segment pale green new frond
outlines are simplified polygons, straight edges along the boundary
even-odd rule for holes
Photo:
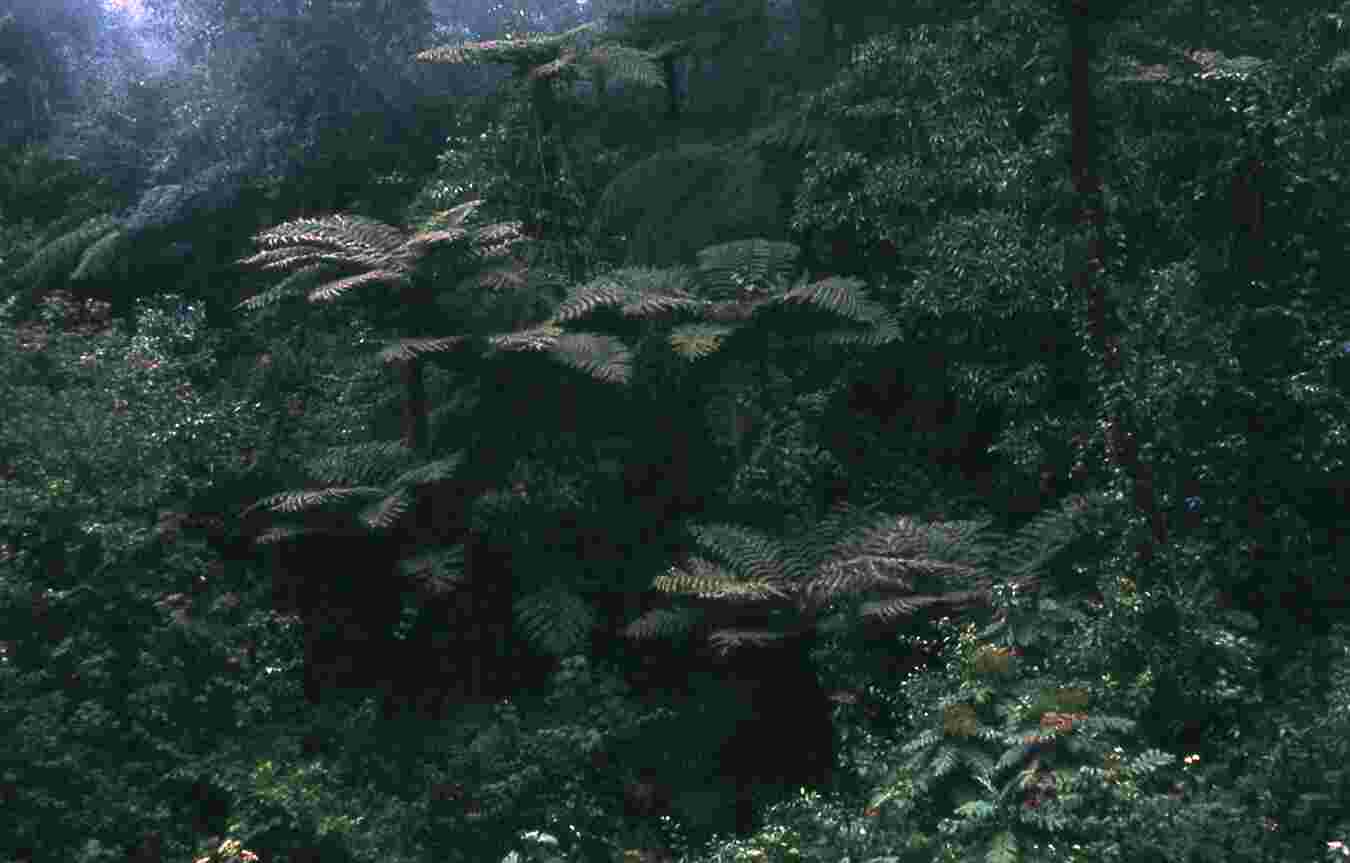
[[[702,619],[703,615],[696,609],[689,608],[673,609],[661,609],[649,610],[624,628],[625,637],[636,639],[671,638],[690,632]]]
[[[456,335],[444,337],[412,338],[401,339],[383,348],[377,355],[379,362],[387,364],[397,362],[409,361],[425,354],[448,352],[465,346],[470,343],[467,335]]]
[[[521,597],[514,605],[515,618],[527,640],[544,651],[557,657],[586,649],[590,633],[598,621],[597,613],[586,600],[571,591],[555,586]]]
[[[710,289],[732,297],[749,288],[774,285],[792,276],[801,249],[795,244],[755,238],[708,247],[698,252],[698,276],[701,283]]]
[[[673,329],[668,337],[669,343],[676,354],[690,361],[697,360],[715,353],[721,346],[724,340],[734,331],[735,327],[722,324],[695,323],[680,326]]]
[[[692,561],[690,567],[695,572],[689,572],[673,567],[665,574],[653,579],[652,588],[662,593],[691,596],[703,599],[714,599],[748,601],[760,601],[786,598],[787,594],[780,585],[767,581],[738,578],[706,562]]]
[[[306,472],[313,480],[331,485],[346,484],[365,484],[382,481],[407,464],[415,455],[400,441],[375,441],[331,448],[324,454],[305,463]]]
[[[401,490],[385,497],[373,505],[365,508],[359,513],[358,518],[364,523],[373,529],[387,529],[394,525],[407,511],[410,505],[409,499],[406,493]]]
[[[602,382],[623,384],[628,382],[631,375],[633,359],[632,353],[622,341],[614,337],[588,333],[566,333],[558,336],[551,348],[553,357],[567,366],[577,369]]]

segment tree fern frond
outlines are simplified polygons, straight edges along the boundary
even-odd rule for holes
[[[109,215],[101,215],[90,218],[74,229],[47,243],[11,275],[11,283],[30,288],[49,283],[62,277],[74,267],[84,251],[105,237],[118,232],[120,221]]]
[[[707,525],[692,525],[690,529],[700,546],[713,552],[734,570],[753,580],[769,582],[785,580],[787,574],[781,561],[783,549],[780,544],[764,534],[738,525],[722,524]]]
[[[461,543],[449,548],[424,553],[412,558],[400,559],[397,564],[398,571],[418,585],[421,590],[430,596],[442,596],[454,590],[464,583],[466,576],[464,568],[464,550]]]
[[[401,339],[380,350],[377,355],[377,359],[384,364],[409,361],[426,354],[445,353],[470,345],[469,337],[465,335],[442,337],[414,338]]]
[[[266,545],[277,544],[297,537],[327,535],[328,531],[315,528],[311,528],[287,526],[273,526],[264,530],[253,540],[256,545]]]
[[[813,334],[811,338],[814,345],[823,348],[838,346],[850,348],[877,348],[898,342],[902,337],[901,329],[894,323],[889,320],[878,325],[865,328],[845,329],[832,329]]]
[[[392,485],[399,487],[416,487],[449,480],[455,477],[463,462],[465,456],[463,452],[455,452],[449,456],[426,463],[403,473],[394,479]]]
[[[409,247],[419,252],[435,246],[452,244],[464,239],[468,236],[468,232],[462,229],[436,229],[415,232],[406,242]]]
[[[557,360],[570,367],[577,369],[602,382],[623,384],[629,381],[632,371],[633,355],[630,349],[619,339],[609,336],[587,333],[565,333],[556,339],[550,351]]]
[[[383,488],[363,486],[361,487],[336,487],[320,489],[283,492],[266,497],[254,503],[249,509],[264,508],[277,512],[298,512],[310,510],[337,502],[342,502],[355,498],[363,498],[384,494]]]
[[[702,308],[706,303],[691,295],[687,289],[689,278],[687,272],[679,268],[673,270],[633,267],[609,272],[580,287],[572,289],[554,313],[553,319],[559,323],[574,322],[604,308],[616,308],[624,317],[647,318],[675,310]]]
[[[559,78],[564,72],[578,64],[578,55],[574,49],[564,49],[556,58],[548,62],[530,68],[527,77],[531,80],[539,80]]]
[[[860,610],[861,617],[887,621],[902,617],[910,616],[923,609],[939,605],[954,608],[962,608],[985,603],[989,600],[988,591],[968,590],[936,594],[900,597],[862,603]]]
[[[735,328],[724,324],[696,323],[679,326],[673,329],[668,336],[669,343],[677,355],[691,361],[701,359],[715,353]]]
[[[1000,546],[991,550],[987,557],[989,566],[1004,579],[1038,576],[1059,553],[1076,539],[1086,527],[1094,507],[1104,504],[1104,496],[1099,494],[1092,496],[1076,496],[1067,500],[1060,505],[1040,513]]]
[[[962,760],[975,776],[991,780],[995,773],[996,761],[983,750],[973,746],[961,747],[960,754]]]
[[[386,255],[395,253],[403,243],[403,237],[397,228],[363,217],[336,214],[321,218],[304,218],[288,221],[254,235],[254,243],[268,250],[298,246],[314,246],[356,255]]]
[[[697,609],[690,608],[672,609],[661,608],[648,611],[627,625],[623,631],[626,638],[638,639],[673,638],[689,632],[702,620],[703,614]]]
[[[510,254],[516,245],[524,240],[523,224],[519,221],[490,224],[475,231],[474,240],[477,254],[483,258],[490,259],[503,257]]]
[[[365,508],[359,513],[358,518],[365,524],[373,529],[383,530],[392,527],[407,511],[410,505],[410,501],[407,494],[400,490],[386,496],[381,500],[370,506]]]
[[[564,331],[554,324],[545,324],[540,326],[516,332],[491,336],[486,340],[492,348],[503,351],[544,351],[552,349]]]
[[[943,739],[942,733],[938,730],[933,728],[927,728],[901,746],[899,751],[901,755],[909,755],[922,754],[924,750],[937,746]]]
[[[453,229],[461,226],[478,210],[482,203],[482,199],[472,199],[439,214],[440,221],[446,229]]]
[[[950,745],[942,745],[934,756],[930,766],[931,775],[936,779],[951,773],[960,763],[960,758],[955,748]]]
[[[793,156],[804,156],[808,151],[828,148],[838,139],[832,124],[819,122],[799,111],[794,111],[763,127],[752,132],[748,140],[749,146],[774,150]]]
[[[757,238],[710,246],[698,252],[698,278],[704,286],[729,296],[737,296],[745,289],[767,285],[775,285],[793,274],[800,251],[799,247],[792,243],[771,241]]]
[[[334,300],[350,290],[368,284],[402,285],[409,282],[408,274],[387,270],[373,270],[327,283],[311,291],[307,298],[312,302],[326,302]]]
[[[714,630],[709,636],[709,641],[718,652],[724,655],[728,654],[737,649],[750,645],[761,647],[781,642],[788,637],[787,633],[764,630],[753,630],[726,628]]]
[[[414,58],[420,62],[436,64],[474,64],[497,63],[528,67],[550,62],[559,52],[560,47],[596,26],[596,22],[591,22],[558,34],[546,34],[498,40],[470,41],[430,49],[416,54]]]
[[[592,48],[587,58],[587,65],[594,67],[599,66],[607,70],[611,80],[629,82],[642,86],[664,89],[666,84],[662,71],[656,62],[657,56],[629,45],[618,43],[608,43]]]
[[[560,588],[552,587],[524,596],[514,603],[515,618],[527,640],[544,651],[557,657],[586,649],[591,630],[595,627],[598,617],[592,606],[576,593]]]
[[[305,463],[306,474],[316,481],[329,484],[364,484],[385,479],[413,458],[413,453],[399,441],[375,441],[331,448],[328,452]]]
[[[714,599],[734,601],[760,601],[786,598],[788,594],[783,588],[773,582],[742,579],[725,574],[719,577],[710,573],[694,574],[672,568],[667,574],[655,577],[652,588],[667,594],[692,596],[703,599]]]
[[[255,311],[274,304],[286,298],[308,293],[308,285],[331,273],[335,268],[330,264],[314,264],[300,269],[289,275],[276,285],[238,303],[235,308]]]
[[[860,324],[875,325],[886,321],[888,316],[884,306],[868,298],[865,293],[865,285],[861,280],[853,278],[829,277],[813,283],[794,286],[781,295],[776,301],[785,305],[796,305],[813,307]]]
[[[559,324],[574,321],[594,313],[596,310],[608,307],[620,307],[630,300],[632,292],[627,286],[607,276],[601,276],[586,285],[573,289],[554,311],[551,319]]]
[[[80,258],[79,264],[71,274],[69,279],[76,281],[95,279],[106,275],[110,270],[114,261],[119,260],[119,255],[125,244],[126,234],[119,230],[112,230],[105,234],[85,249]]]

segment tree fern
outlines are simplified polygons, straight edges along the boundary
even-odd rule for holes
[[[701,553],[691,556],[683,566],[672,567],[653,581],[654,588],[668,595],[714,602],[705,621],[709,633],[721,632],[717,640],[722,647],[766,642],[821,625],[817,619],[826,608],[840,599],[883,592],[904,593],[913,597],[909,613],[927,605],[945,603],[944,607],[987,598],[987,578],[975,589],[951,590],[953,581],[957,586],[974,581],[981,574],[972,566],[925,559],[924,537],[929,535],[910,521],[841,506],[800,537],[781,540],[743,526],[723,524],[690,526]],[[738,623],[738,606],[746,601],[765,603],[781,612],[779,622],[770,627],[747,627]],[[946,592],[920,593],[918,575],[947,586]],[[873,612],[865,603],[853,610],[865,616]],[[829,622],[834,625],[849,625],[836,616]]]
[[[464,583],[466,576],[464,569],[464,550],[461,543],[447,548],[435,549],[398,561],[397,570],[419,587],[420,591],[430,598],[440,597],[456,589]]]
[[[909,516],[890,516],[841,506],[798,537],[780,540],[742,526],[722,524],[690,526],[700,552],[654,579],[653,587],[664,594],[712,603],[705,622],[711,631],[728,630],[739,633],[736,643],[769,639],[810,628],[836,631],[867,622],[894,626],[922,612],[956,613],[990,606],[995,587],[1030,591],[1036,587],[1044,567],[1084,529],[1081,519],[1087,505],[1079,500],[1033,521],[1011,538],[989,535],[987,522],[926,523]],[[786,614],[777,630],[729,625],[738,618],[737,605],[748,601],[766,603]],[[996,626],[1008,625],[1005,615]]]
[[[589,634],[598,622],[597,613],[587,601],[573,592],[561,587],[553,586],[524,596],[514,603],[515,619],[528,640],[546,652],[558,656],[584,651],[588,645]]]
[[[24,264],[11,275],[9,280],[12,287],[32,291],[54,283],[65,277],[78,265],[82,255],[90,248],[105,238],[119,233],[122,229],[122,223],[113,216],[104,214],[90,218],[75,228],[47,242]]]
[[[693,608],[657,608],[647,612],[625,626],[623,632],[626,637],[637,640],[658,638],[673,639],[684,635],[698,628],[703,618],[701,610]]]

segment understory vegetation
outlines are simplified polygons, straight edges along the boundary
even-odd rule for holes
[[[20,3],[0,20],[0,863],[471,863],[787,863],[1266,863],[1350,859],[1350,173],[1350,4],[990,1],[459,3],[416,0],[286,3]]]

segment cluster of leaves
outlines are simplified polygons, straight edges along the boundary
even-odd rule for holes
[[[233,729],[236,703],[268,692],[237,679],[241,671],[261,681],[264,666],[278,661],[274,645],[243,649],[258,637],[235,627],[240,601],[235,577],[200,544],[175,542],[175,531],[155,519],[159,508],[205,489],[257,430],[248,415],[201,393],[193,377],[211,374],[213,354],[201,330],[201,310],[171,295],[141,305],[134,333],[121,321],[108,321],[106,303],[75,304],[68,296],[51,295],[40,319],[16,325],[7,314],[0,324],[0,392],[20,422],[6,423],[0,443],[0,564],[0,606],[6,639],[0,661],[7,697],[0,723],[8,743],[5,770],[9,855],[25,846],[51,848],[54,836],[76,844],[90,839],[115,848],[139,829],[161,828],[161,776]],[[288,645],[279,655],[292,656],[299,645]]]
[[[180,779],[206,779],[226,791],[232,802],[227,834],[244,846],[273,854],[319,848],[355,860],[476,860],[514,848],[528,852],[538,832],[553,838],[557,859],[592,859],[613,854],[628,844],[649,839],[622,817],[622,779],[633,771],[609,757],[641,728],[664,714],[634,705],[621,678],[577,655],[565,661],[543,694],[461,707],[453,721],[432,725],[409,719],[395,729],[380,727],[373,702],[299,716],[276,716],[256,726],[263,732],[228,744],[174,773]],[[402,742],[396,749],[387,745],[394,735]]]

